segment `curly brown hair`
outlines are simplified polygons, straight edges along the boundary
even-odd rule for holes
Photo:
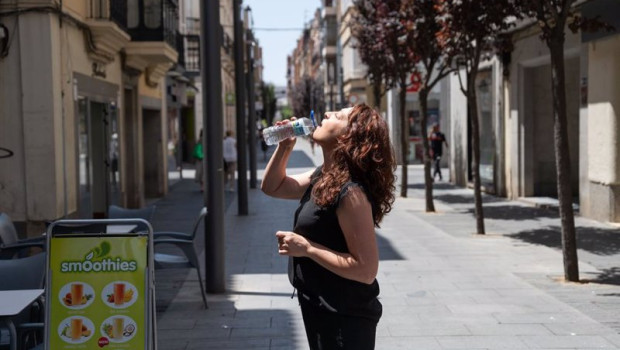
[[[365,104],[359,104],[354,107],[350,113],[347,126],[343,134],[338,137],[338,143],[332,155],[334,165],[329,169],[322,169],[322,173],[313,188],[312,194],[318,206],[327,207],[335,202],[344,184],[351,181],[361,184],[371,203],[374,224],[378,227],[385,214],[391,211],[394,200],[395,182],[394,172],[396,168],[393,148],[390,141],[387,123],[374,109]]]

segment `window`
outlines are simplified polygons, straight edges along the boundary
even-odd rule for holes
[[[139,26],[139,0],[127,0],[127,27],[130,28],[135,28]]]
[[[144,23],[147,28],[155,29],[161,27],[162,23],[161,24],[162,16],[162,11],[161,0],[144,0]]]

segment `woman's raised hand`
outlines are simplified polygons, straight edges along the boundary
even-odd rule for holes
[[[296,141],[296,137],[292,137],[281,141],[279,144],[280,145],[284,147],[291,148],[295,145]],[[278,121],[273,124],[277,126],[280,125],[285,125],[297,119],[295,118],[297,117],[291,117],[290,120],[285,120]]]

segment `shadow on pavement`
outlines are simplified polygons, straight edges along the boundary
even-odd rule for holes
[[[542,218],[559,218],[558,212],[551,210],[538,208],[534,207],[514,205],[499,205],[497,206],[485,206],[483,209],[485,219],[520,221],[524,220]],[[469,214],[474,215],[474,208],[468,209]]]
[[[436,190],[460,189],[460,187],[457,187],[449,183],[434,183],[433,185],[433,189]],[[407,187],[409,189],[425,190],[425,186],[424,183],[415,183],[413,184],[408,184]]]
[[[589,227],[576,227],[578,249],[600,256],[608,256],[620,254],[620,232],[616,229],[605,229]],[[559,250],[562,250],[561,235],[561,228],[557,226],[521,232],[507,235],[509,237],[521,240],[528,243],[542,245]],[[620,267],[602,268],[602,273],[597,274],[592,278],[583,279],[591,282],[605,284],[620,285]]]
[[[584,279],[590,282],[604,284],[620,285],[620,267],[614,267],[607,269],[603,269],[601,273],[595,276],[595,278],[589,279]],[[615,294],[598,294],[605,296],[613,296],[620,297],[620,294],[613,293]]]
[[[154,202],[156,209],[151,222],[154,232],[171,231],[187,233],[191,232],[195,220],[199,214],[199,210],[203,205],[203,195],[198,186],[192,179],[182,179],[173,185],[173,189],[164,197]],[[158,315],[166,311],[172,301],[182,289],[185,283],[197,283],[196,281],[186,282],[188,275],[195,277],[197,272],[193,269],[157,269],[155,273],[156,287],[156,306]],[[204,220],[198,228],[195,244],[198,256],[204,249]],[[157,252],[169,254],[182,255],[182,253],[178,248],[171,245],[158,245]],[[225,208],[229,208],[238,192],[224,192]]]
[[[379,249],[379,258],[381,261],[394,260],[404,260],[404,257],[396,250],[393,247],[388,240],[381,235],[380,231],[377,230],[376,233],[378,249]]]
[[[203,310],[199,296],[191,296],[182,301],[178,301],[158,319],[158,348],[167,350],[188,349],[231,349],[254,348],[267,349],[272,348],[293,349],[299,346],[297,342],[305,337],[297,327],[296,316],[293,311],[284,309],[264,309],[242,310],[235,308],[234,303],[231,299],[236,293],[227,293],[210,299],[209,310]],[[290,296],[283,297],[290,301]],[[187,338],[188,333],[193,336]]]
[[[287,168],[304,168],[308,167],[312,168],[315,167],[313,160],[308,156],[307,156],[305,152],[301,150],[293,150],[287,166]]]
[[[448,204],[474,204],[474,197],[471,195],[464,195],[444,194],[439,195],[434,195],[434,199],[444,202]],[[500,198],[492,196],[483,196],[483,204],[501,202],[505,201]]]
[[[609,229],[576,227],[577,237],[577,248],[601,256],[610,255],[614,255],[620,253],[620,232],[617,230]],[[507,236],[530,243],[542,245],[553,248],[561,249],[561,228],[556,226],[541,229],[526,231],[507,235]]]

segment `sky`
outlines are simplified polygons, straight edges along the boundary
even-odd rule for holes
[[[242,7],[250,6],[252,11],[253,25],[255,29],[254,33],[263,49],[263,64],[264,68],[263,81],[279,86],[286,86],[286,57],[291,54],[301,33],[305,23],[309,22],[312,18],[316,9],[321,6],[321,0],[243,0]],[[294,30],[280,30],[274,31],[260,30],[263,28],[296,29]]]

